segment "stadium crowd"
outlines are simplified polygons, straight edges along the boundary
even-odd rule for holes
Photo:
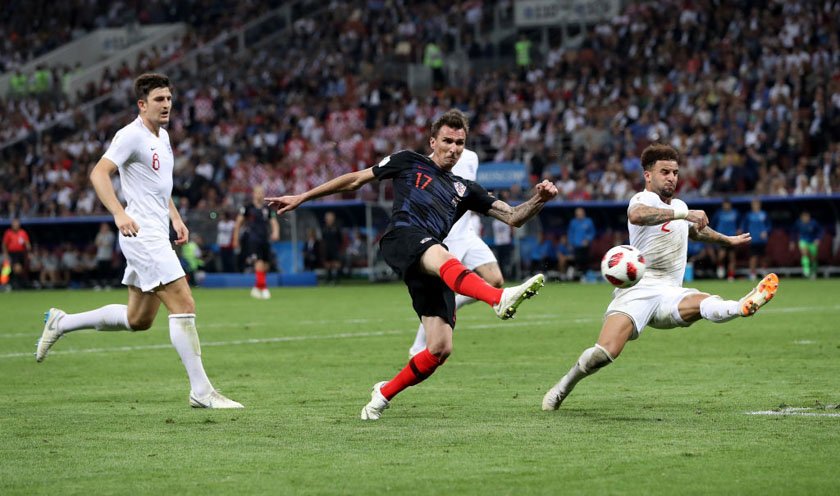
[[[270,194],[305,190],[334,176],[372,164],[377,158],[400,148],[424,150],[429,122],[447,108],[460,107],[471,116],[470,146],[485,160],[526,162],[533,183],[547,177],[559,186],[562,200],[625,199],[641,187],[640,150],[653,141],[669,142],[685,153],[679,195],[684,198],[734,194],[807,195],[840,192],[840,2],[679,0],[630,3],[618,17],[586,28],[578,45],[555,43],[540,50],[534,35],[532,57],[516,70],[445,70],[444,83],[428,95],[414,95],[398,74],[407,62],[422,62],[427,47],[434,43],[448,60],[477,60],[494,55],[485,35],[496,8],[511,19],[511,1],[393,2],[370,0],[362,2],[333,2],[315,18],[299,18],[291,34],[239,57],[219,53],[194,73],[183,67],[173,73],[176,102],[170,134],[177,149],[175,191],[184,209],[222,210],[235,208],[258,183]],[[86,177],[106,146],[106,140],[131,116],[105,111],[92,126],[83,117],[71,120],[72,135],[55,141],[46,133],[38,150],[31,144],[2,152],[0,174],[0,217],[89,215],[103,212]],[[250,17],[250,10],[189,20],[177,9],[164,20],[188,20],[196,27],[191,39],[172,51],[177,54]],[[116,88],[172,55],[162,56],[104,79],[87,97]],[[5,99],[1,116],[14,129],[28,124],[26,104]],[[44,105],[53,112],[73,113],[64,96]],[[357,193],[361,199],[375,199],[382,193],[367,187]],[[254,10],[266,9],[271,2],[249,2]],[[122,92],[114,109],[131,97]]]

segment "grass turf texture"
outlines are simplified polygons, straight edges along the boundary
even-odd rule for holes
[[[460,311],[453,356],[430,380],[399,395],[377,423],[358,420],[372,383],[389,378],[404,365],[417,322],[402,284],[276,289],[270,302],[251,299],[247,289],[195,291],[205,367],[217,388],[247,406],[244,411],[190,410],[186,375],[169,341],[164,310],[146,333],[80,331],[60,339],[45,363],[35,364],[32,354],[42,326],[41,313],[53,304],[71,313],[125,300],[125,292],[17,292],[1,295],[0,350],[0,494],[291,494],[438,494],[830,494],[837,490],[840,449],[840,417],[754,416],[744,412],[777,409],[781,406],[816,407],[815,412],[839,413],[821,406],[840,403],[840,338],[837,321],[840,281],[782,280],[778,297],[755,317],[718,325],[702,321],[687,329],[663,331],[648,328],[638,341],[631,342],[617,362],[582,382],[558,412],[540,412],[541,396],[595,340],[611,292],[606,285],[549,284],[537,298],[524,304],[515,320],[502,323],[481,302]],[[738,299],[751,285],[744,283],[696,282],[696,288]]]

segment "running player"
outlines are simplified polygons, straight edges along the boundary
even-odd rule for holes
[[[613,300],[607,309],[599,338],[594,346],[585,350],[568,373],[544,395],[542,410],[556,410],[580,380],[614,361],[619,355],[628,341],[638,338],[645,326],[663,329],[689,326],[701,318],[719,323],[726,322],[735,318],[751,316],[773,298],[778,288],[779,280],[775,274],[769,274],[752,290],[738,301],[728,300],[681,286],[685,270],[688,238],[733,247],[749,243],[751,239],[749,233],[731,236],[723,235],[708,227],[708,217],[703,210],[689,210],[684,202],[673,197],[677,184],[679,165],[679,153],[668,145],[654,144],[646,147],[641,156],[646,188],[631,199],[628,209],[628,224],[630,244],[638,248],[647,259],[647,269],[641,281],[631,288],[615,290]]]
[[[134,85],[140,116],[117,132],[108,149],[89,175],[99,199],[112,214],[120,235],[119,242],[127,263],[122,283],[128,287],[128,305],[111,304],[88,312],[70,314],[53,307],[46,314],[44,327],[36,351],[36,361],[41,362],[58,339],[70,332],[85,329],[104,331],[142,331],[150,328],[162,302],[169,311],[169,328],[170,338],[186,369],[190,384],[189,404],[196,408],[242,408],[241,404],[223,396],[214,389],[204,371],[195,320],[195,303],[181,265],[169,239],[170,220],[177,237],[175,243],[180,245],[188,242],[189,232],[172,200],[174,156],[168,134],[164,127],[169,121],[172,103],[171,85],[168,77],[158,74],[143,74],[136,79]],[[118,199],[110,175],[119,170],[122,188],[128,203],[125,209]]]
[[[370,402],[362,409],[361,418],[365,420],[377,420],[399,392],[428,378],[452,352],[452,332],[455,325],[455,292],[483,301],[492,306],[497,316],[503,319],[512,317],[521,303],[535,294],[544,283],[544,275],[537,274],[519,286],[503,289],[493,287],[463,265],[441,244],[452,226],[468,209],[486,214],[518,227],[537,214],[547,202],[557,195],[557,188],[547,180],[537,184],[533,198],[515,207],[495,198],[476,183],[453,175],[451,171],[461,156],[467,137],[468,123],[464,113],[451,109],[433,123],[429,142],[433,152],[430,157],[410,151],[401,151],[384,158],[377,166],[339,176],[302,194],[265,199],[281,214],[294,209],[305,201],[344,191],[353,191],[374,180],[393,180],[395,198],[390,223],[380,242],[380,248],[385,260],[407,285],[416,312],[426,330],[428,347],[411,358],[408,364],[393,379],[374,384]]]

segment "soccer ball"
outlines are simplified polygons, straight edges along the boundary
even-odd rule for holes
[[[646,264],[644,256],[636,247],[629,245],[619,245],[610,249],[603,257],[601,263],[601,273],[606,280],[617,288],[628,288],[634,286],[643,276],[646,268]]]

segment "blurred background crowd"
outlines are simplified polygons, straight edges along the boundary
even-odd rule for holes
[[[0,72],[14,75],[0,104],[0,218],[64,217],[106,214],[88,181],[88,173],[107,147],[111,136],[134,115],[131,83],[138,73],[164,69],[174,82],[175,107],[169,132],[176,152],[175,195],[184,216],[231,222],[258,184],[270,195],[302,191],[337,175],[369,166],[396,149],[426,150],[430,122],[447,108],[461,107],[472,119],[468,145],[485,162],[521,162],[527,166],[528,183],[498,193],[513,202],[528,196],[528,186],[547,178],[561,189],[560,201],[626,200],[643,185],[638,153],[651,142],[668,142],[683,152],[678,195],[685,199],[747,195],[803,196],[840,194],[840,1],[679,0],[622,2],[617,16],[560,32],[526,29],[512,30],[515,2],[502,0],[424,1],[396,0],[302,2],[289,32],[235,54],[213,41],[282,5],[280,1],[215,2],[210,0],[134,1],[69,0],[58,6],[45,2],[19,2],[5,6],[0,31]],[[133,67],[125,64],[71,95],[63,82],[79,68],[57,65],[22,71],[29,61],[91,31],[102,27],[187,22],[187,33],[164,47],[144,53]],[[410,63],[431,67],[431,91],[414,92],[402,73]],[[391,192],[369,185],[346,199],[387,202]],[[201,232],[206,244],[221,245],[216,228]],[[95,246],[79,247],[78,260],[96,258]],[[197,50],[200,63],[193,67],[178,62]],[[96,100],[94,113],[79,110]],[[72,249],[53,245],[62,255]],[[56,277],[66,281],[69,268]],[[555,247],[562,233],[552,233]]]

